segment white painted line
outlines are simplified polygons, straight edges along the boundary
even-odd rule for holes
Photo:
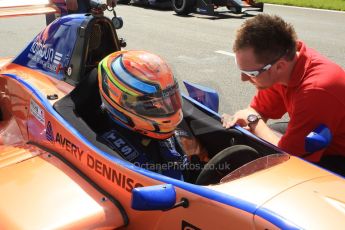
[[[223,54],[228,56],[235,57],[235,54],[230,52],[219,50],[214,52],[217,52],[215,53]]]

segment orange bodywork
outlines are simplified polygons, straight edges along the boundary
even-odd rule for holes
[[[8,58],[0,58],[0,69],[1,71],[2,67],[9,63],[12,59],[11,57],[6,57]]]
[[[57,7],[49,1],[48,0],[32,1],[10,1],[6,0],[4,1],[0,1],[0,17],[25,16],[33,15],[50,14],[59,13],[59,11]]]
[[[121,213],[118,208],[111,202],[107,196],[101,193],[92,186],[73,170],[57,158],[33,146],[19,145],[16,147],[9,148],[9,152],[5,152],[5,155],[11,155],[17,148],[17,153],[35,156],[27,159],[17,158],[18,162],[0,168],[0,182],[1,186],[0,193],[0,197],[6,197],[6,202],[0,202],[0,209],[1,229],[88,229],[112,229],[125,225]]]
[[[345,204],[345,183],[343,179],[295,157],[289,157],[286,161],[271,167],[234,180],[211,186],[199,186],[165,177],[137,167],[107,152],[103,152],[94,146],[53,109],[53,104],[75,89],[72,85],[26,67],[10,63],[7,58],[0,67],[0,101],[2,118],[0,122],[0,229],[159,229],[271,229],[288,228],[291,224],[292,228],[333,229],[339,226],[345,226],[344,208]],[[174,185],[177,203],[182,198],[189,200],[189,207],[180,207],[166,211],[138,211],[131,208],[132,188],[170,183]],[[49,95],[57,95],[51,100],[47,99]]]
[[[3,118],[1,129],[2,150],[0,164],[4,167],[0,169],[1,178],[4,182],[0,184],[0,198],[8,197],[8,201],[15,202],[16,198],[14,191],[31,191],[25,196],[31,199],[23,197],[12,204],[3,204],[0,209],[1,214],[0,219],[8,220],[0,223],[0,229],[30,229],[35,226],[63,228],[73,226],[73,229],[104,228],[110,227],[115,228],[125,225],[125,220],[120,214],[118,209],[110,202],[100,203],[100,199],[104,196],[85,184],[84,180],[65,165],[52,154],[50,158],[48,153],[35,146],[24,144],[29,142],[57,153],[81,171],[92,181],[96,182],[98,186],[121,203],[129,219],[126,229],[140,229],[144,225],[148,229],[162,228],[167,229],[174,229],[181,228],[181,224],[185,221],[189,223],[196,223],[197,227],[205,229],[212,228],[221,229],[225,226],[239,226],[243,229],[253,229],[253,214],[190,192],[176,186],[177,201],[183,197],[188,198],[190,205],[188,209],[180,208],[167,212],[157,211],[137,211],[130,208],[131,190],[135,187],[163,184],[162,182],[145,176],[122,165],[110,159],[111,155],[105,156],[100,155],[96,152],[95,148],[76,136],[74,131],[60,123],[37,99],[31,92],[16,80],[3,75],[0,78],[0,91],[3,92],[0,98],[0,102],[2,106]],[[40,89],[40,93],[44,96],[55,93],[61,98],[74,88],[65,83],[18,65],[10,64],[3,68],[4,72],[19,76],[35,88]],[[36,103],[44,112],[44,122],[33,115],[32,103]],[[48,122],[50,122],[56,141],[48,141],[46,135]],[[19,138],[14,142],[8,142],[5,137],[7,132]],[[66,216],[67,210],[79,210],[80,215]],[[61,221],[51,221],[57,212],[61,218]],[[205,214],[206,209],[209,219],[199,217]],[[84,211],[86,203],[90,206],[88,212]],[[11,183],[22,179],[25,183]],[[21,214],[24,218],[13,218]],[[19,213],[15,214],[16,210],[22,209]],[[16,123],[10,127],[11,121]],[[217,222],[209,221],[217,218]],[[52,99],[51,104],[55,103]]]
[[[212,189],[225,193],[230,194],[240,199],[245,200],[262,205],[262,208],[277,213],[282,213],[299,226],[304,229],[324,229],[326,225],[330,229],[337,229],[341,226],[345,226],[344,209],[345,199],[344,195],[345,187],[344,179],[338,176],[329,173],[298,158],[290,156],[291,158],[277,167],[276,166],[230,182],[210,187]],[[262,218],[255,216],[255,224],[259,226]],[[253,190],[247,188],[254,184],[260,184]]]

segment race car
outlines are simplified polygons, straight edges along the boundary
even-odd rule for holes
[[[254,0],[197,0],[172,0],[172,6],[174,11],[179,15],[187,15],[193,12],[210,15],[213,16],[222,13],[247,14],[250,10],[251,11],[263,12],[264,4],[263,2],[257,2]],[[217,10],[221,7],[226,7],[228,10]]]
[[[118,0],[118,4],[128,4],[130,3],[138,5],[148,5],[161,8],[168,8],[172,7],[177,15],[187,15],[191,13],[197,13],[209,15],[213,16],[226,13],[239,14],[246,14],[250,11],[263,12],[264,4],[263,2],[257,2],[254,0],[193,0]],[[223,8],[226,7],[226,9]]]
[[[112,20],[101,15],[78,14],[65,16],[57,19],[45,28],[13,59],[3,59],[0,63],[0,107],[1,111],[0,134],[0,229],[230,229],[342,229],[345,225],[344,201],[345,179],[339,176],[286,153],[280,149],[256,137],[249,132],[237,126],[224,130],[219,119],[217,94],[211,89],[186,82],[190,95],[183,95],[184,122],[207,150],[210,161],[200,169],[187,168],[198,172],[194,181],[177,180],[137,166],[121,158],[120,154],[108,148],[97,140],[97,120],[94,116],[100,105],[97,77],[93,77],[90,72],[103,57],[122,48]],[[323,143],[315,149],[322,148],[329,143],[331,136],[326,127],[316,130],[312,136],[316,136],[321,142],[311,138],[309,143]]]

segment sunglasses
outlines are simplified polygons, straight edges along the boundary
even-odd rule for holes
[[[269,64],[265,65],[265,66],[258,70],[249,71],[241,70],[240,68],[241,73],[253,78],[257,77],[262,73],[268,70],[280,59],[286,54],[284,52],[284,54],[280,56]],[[236,66],[237,64],[237,59],[235,58]]]

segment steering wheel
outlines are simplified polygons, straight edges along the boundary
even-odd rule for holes
[[[214,156],[204,167],[200,173],[196,181],[196,184],[201,185],[217,184],[222,178],[231,172],[240,167],[260,157],[260,153],[251,147],[244,145],[234,145],[223,150]]]

